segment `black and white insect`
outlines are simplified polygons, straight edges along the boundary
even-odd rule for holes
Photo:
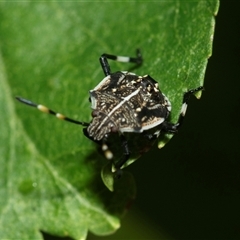
[[[172,123],[167,120],[171,111],[171,104],[167,97],[163,94],[159,88],[158,82],[148,75],[140,76],[130,72],[124,71],[119,71],[112,73],[107,59],[123,62],[129,62],[141,65],[143,60],[140,52],[138,49],[135,57],[118,56],[107,54],[103,54],[99,59],[105,78],[92,90],[90,90],[90,98],[92,113],[92,119],[90,123],[75,120],[56,112],[44,106],[20,97],[16,97],[20,102],[36,108],[43,112],[51,114],[60,119],[84,126],[84,135],[101,146],[102,151],[107,159],[112,161],[112,170],[118,178],[121,174],[121,170],[127,163],[130,159],[136,159],[144,153],[149,150],[159,136],[161,132],[175,134],[181,125],[187,109],[188,101],[191,95],[203,89],[201,86],[190,90],[184,93],[181,111],[177,123]]]

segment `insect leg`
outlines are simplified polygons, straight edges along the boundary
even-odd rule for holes
[[[113,158],[113,154],[109,149],[108,144],[107,146],[106,141],[103,140],[102,142],[102,146],[101,147],[105,157],[107,160],[112,160]]]
[[[54,111],[42,105],[34,103],[32,101],[25,99],[21,97],[16,97],[16,98],[19,102],[23,103],[32,107],[34,107],[43,112],[53,115],[59,119],[67,121],[73,123],[78,124],[84,126],[89,126],[89,123],[78,121],[67,117],[59,113],[57,113]]]
[[[122,143],[123,150],[124,154],[122,158],[114,165],[115,170],[116,168],[115,176],[116,178],[120,178],[122,174],[122,170],[121,169],[124,164],[128,161],[130,156],[130,152],[127,140],[126,139],[124,136],[125,135],[120,135],[120,136]]]
[[[111,74],[111,70],[107,59],[116,60],[114,61],[123,62],[128,62],[137,63],[135,64],[140,65],[142,62],[143,61],[141,53],[139,49],[137,49],[136,52],[136,57],[120,56],[113,55],[104,53],[105,54],[102,54],[99,60],[102,67],[103,71],[106,77],[107,76]]]
[[[203,89],[203,87],[201,85],[200,87],[193,89],[190,90],[185,93],[184,93],[183,97],[183,101],[182,106],[178,120],[179,121],[175,124],[170,123],[168,122],[164,122],[163,125],[163,130],[170,133],[174,133],[173,134],[177,132],[179,128],[182,124],[185,116],[189,100],[191,95],[199,91],[202,91]]]

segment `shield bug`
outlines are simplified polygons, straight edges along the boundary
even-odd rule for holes
[[[108,60],[109,59],[121,62],[130,62],[138,65],[142,65],[142,55],[138,49],[135,57],[117,56],[103,53],[99,60],[105,77],[93,90],[90,90],[90,98],[92,113],[92,119],[90,123],[72,119],[54,111],[44,106],[20,97],[16,97],[20,102],[36,108],[43,112],[51,114],[60,119],[84,126],[83,132],[85,136],[91,140],[99,144],[105,157],[112,162],[112,172],[115,172],[116,177],[120,176],[122,168],[129,164],[129,161],[136,159],[144,153],[149,150],[159,136],[161,132],[175,134],[181,125],[187,109],[189,97],[196,92],[201,91],[203,87],[199,87],[188,91],[183,94],[182,106],[177,123],[172,123],[167,120],[171,111],[171,104],[168,98],[163,94],[159,88],[158,82],[148,75],[140,76],[130,72],[124,71],[111,72]]]

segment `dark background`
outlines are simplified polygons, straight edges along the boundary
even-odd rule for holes
[[[240,1],[221,1],[218,15],[216,19],[216,28],[213,46],[213,54],[208,63],[205,80],[205,90],[200,101],[191,99],[184,124],[179,132],[164,149],[154,151],[130,167],[136,179],[138,188],[138,197],[135,205],[154,222],[168,233],[175,239],[240,239],[240,72],[240,12]]]
[[[240,1],[222,1],[216,21],[216,27],[213,46],[213,55],[209,60],[206,73],[204,91],[201,100],[191,99],[184,124],[179,132],[162,150],[154,149],[128,168],[128,171],[132,172],[136,179],[138,191],[136,200],[132,208],[122,221],[125,226],[110,238],[112,239],[132,239],[127,231],[138,232],[142,226],[154,228],[155,234],[148,234],[149,238],[143,237],[141,239],[151,239],[163,230],[171,239],[240,239],[240,107],[240,34]],[[139,217],[134,219],[135,223],[129,223],[128,217],[136,211]],[[45,235],[45,239],[53,239],[49,236]],[[88,239],[94,239],[91,235]],[[102,239],[110,239],[108,236]],[[129,226],[125,227],[127,221]]]

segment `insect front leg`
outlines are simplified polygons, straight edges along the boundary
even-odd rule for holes
[[[141,53],[139,49],[137,49],[136,52],[136,57],[120,56],[113,55],[104,53],[105,54],[102,54],[99,60],[102,67],[103,71],[106,77],[107,76],[111,74],[111,72],[110,66],[107,59],[109,59],[120,62],[130,62],[138,64],[136,65],[141,65],[143,60],[142,57]]]

